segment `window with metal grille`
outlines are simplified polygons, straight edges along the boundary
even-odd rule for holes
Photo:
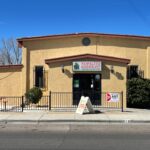
[[[130,65],[132,66],[128,66],[127,73],[127,77],[128,79],[135,78],[139,77],[138,72],[138,65]]]
[[[43,66],[35,66],[34,75],[35,73],[35,79],[34,83],[36,87],[43,88],[44,88],[44,70]]]

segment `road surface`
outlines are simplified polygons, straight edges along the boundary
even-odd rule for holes
[[[6,125],[0,125],[0,150],[6,149],[15,150],[19,149],[20,150],[28,149],[33,150],[58,150],[56,149],[63,150],[150,150],[150,125],[135,125],[116,124],[118,125],[110,124],[88,124],[84,123],[85,124],[63,124],[55,125],[57,124],[37,125],[10,125],[4,126]]]

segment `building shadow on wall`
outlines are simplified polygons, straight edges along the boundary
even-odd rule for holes
[[[122,80],[124,79],[123,75],[119,72],[116,71],[116,73],[114,69],[114,72],[111,72],[110,68],[105,65],[103,65],[102,71],[103,69],[102,74],[102,79],[110,79],[110,75],[111,73],[117,77],[117,79]]]
[[[74,77],[73,76],[73,74],[69,71],[71,70],[65,69],[64,72],[64,74],[68,76],[70,78]]]
[[[124,79],[123,75],[121,73],[114,70],[114,72],[111,72],[110,68],[104,64],[102,66],[102,73],[101,73],[102,75],[102,79],[106,79],[109,80],[110,79],[110,75],[111,73],[117,77],[117,79],[122,80]],[[62,64],[64,64],[64,73],[67,77],[68,75],[68,78],[72,78],[73,77],[73,73],[68,69],[66,68],[71,65],[73,64],[70,62],[66,62]],[[57,63],[55,64],[49,65],[50,68],[56,68],[56,67],[61,69],[62,63]],[[117,64],[112,64],[115,65]]]
[[[49,68],[59,68],[62,73],[67,76],[69,77],[67,78],[72,78],[73,77],[73,73],[68,69],[67,68],[67,67],[72,65],[72,63],[70,62],[65,62],[63,63],[64,69],[64,73],[62,70],[62,63],[57,63],[49,65]]]
[[[105,64],[103,65],[102,66],[102,79],[110,79],[110,70]]]
[[[118,72],[114,72],[114,74],[119,80],[123,80],[124,78],[122,74]]]

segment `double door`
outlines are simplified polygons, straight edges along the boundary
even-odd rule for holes
[[[92,104],[95,105],[100,105],[101,103],[101,75],[99,74],[74,74],[73,77],[73,104],[76,105],[78,104],[81,97],[82,96],[88,96],[90,99]]]

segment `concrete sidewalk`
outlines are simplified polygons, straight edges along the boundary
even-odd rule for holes
[[[90,114],[86,113],[83,115],[76,114],[75,112],[57,112],[39,111],[21,112],[1,112],[0,115],[0,124],[19,123],[50,123],[55,122],[53,123],[66,122],[88,122],[115,123],[150,123],[150,110],[143,109],[126,109],[125,112],[123,112],[112,110],[107,111],[103,110],[101,110],[101,112],[94,114]]]

